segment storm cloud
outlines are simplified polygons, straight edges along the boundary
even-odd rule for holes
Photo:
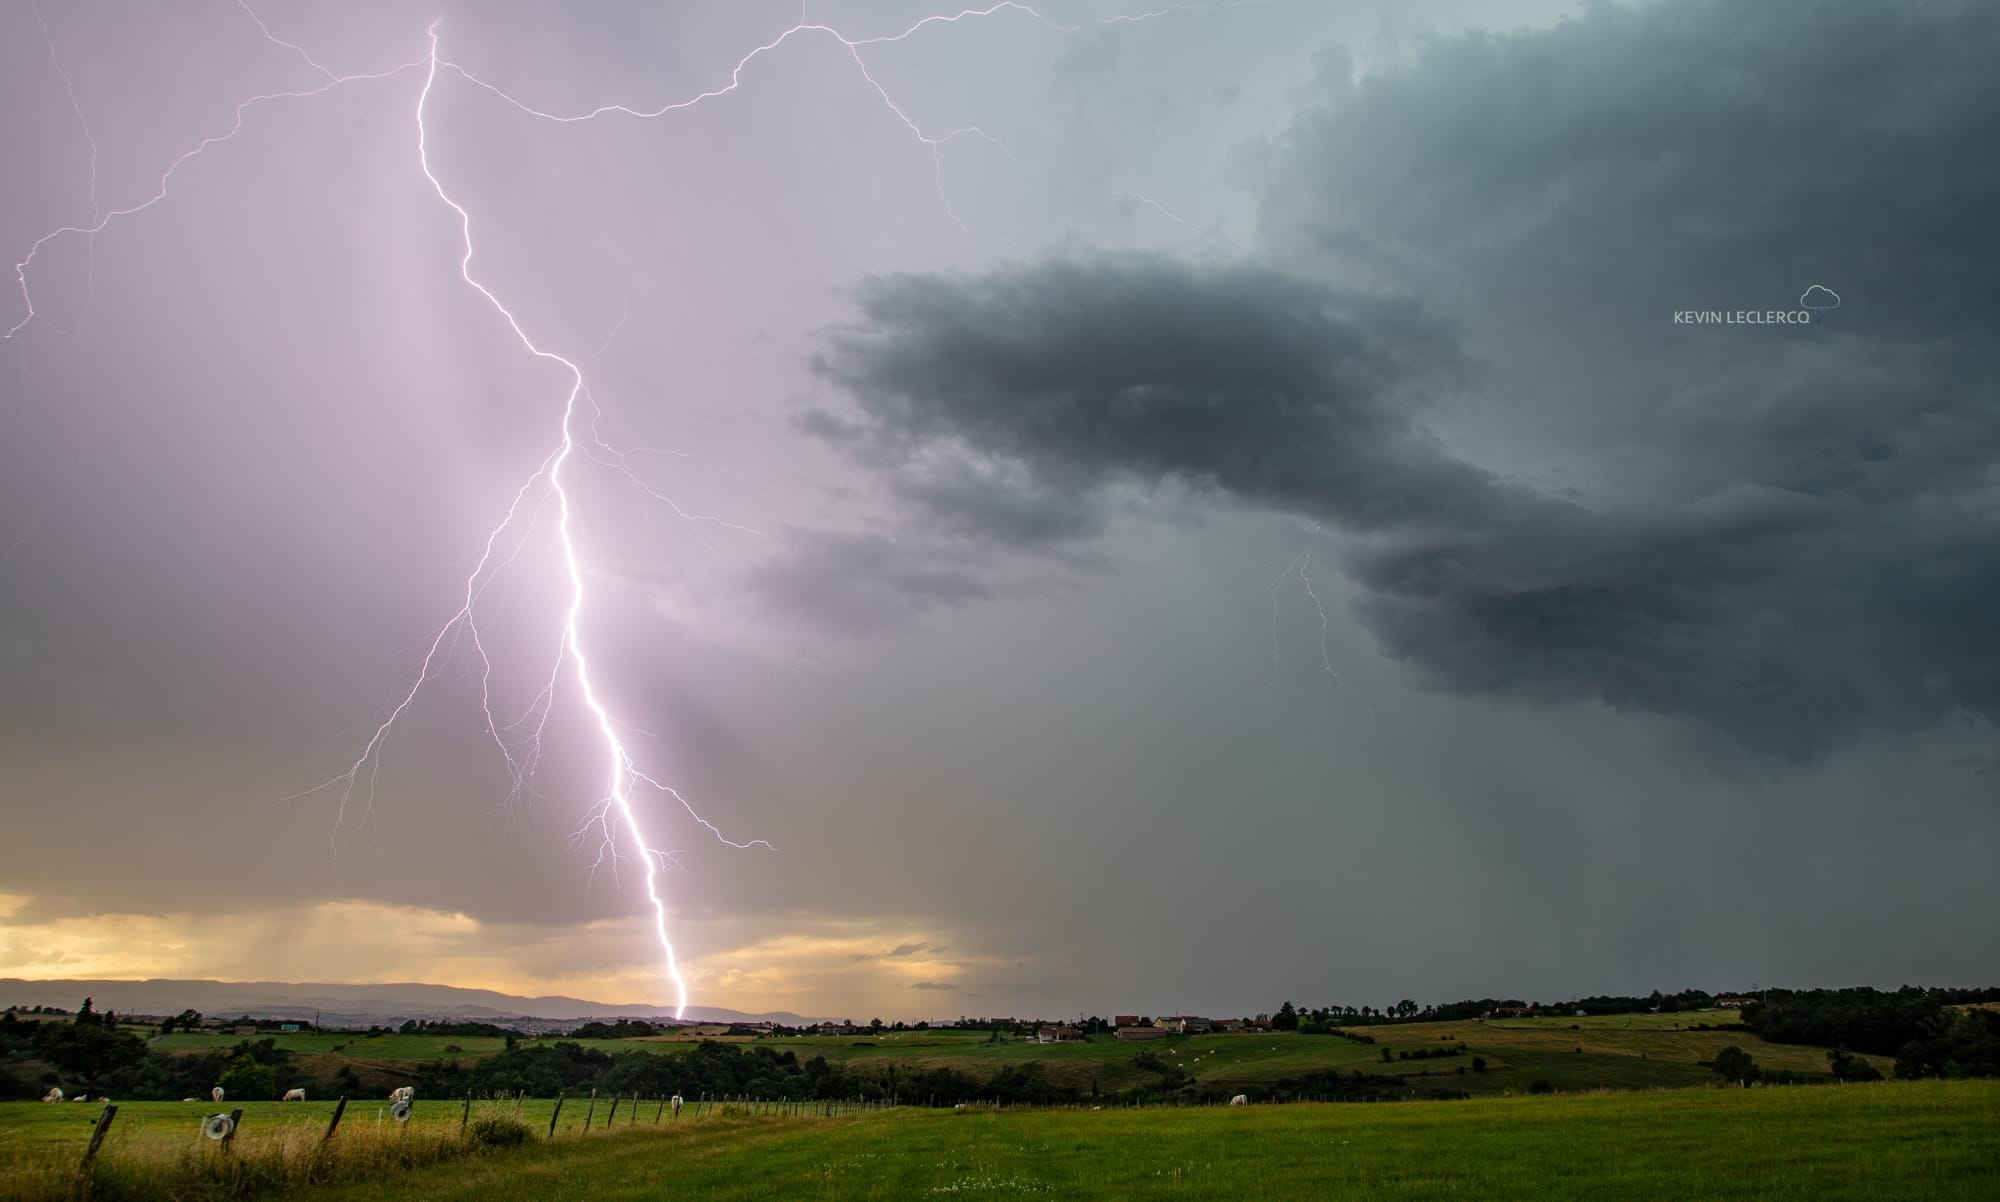
[[[852,416],[817,411],[807,427],[906,476],[895,488],[922,515],[1016,548],[1085,538],[1108,486],[1181,484],[1318,521],[1330,530],[1363,618],[1384,649],[1442,689],[1552,700],[1595,698],[1618,708],[1694,719],[1764,751],[1805,760],[1871,730],[1915,730],[1954,712],[2000,717],[2000,553],[1995,548],[2000,405],[1993,382],[1996,236],[1971,215],[2000,210],[2000,169],[1976,148],[2000,123],[2000,83],[1975,65],[1996,47],[1995,22],[1970,5],[1890,12],[1851,3],[1759,10],[1704,4],[1593,10],[1548,32],[1437,41],[1407,68],[1363,80],[1329,72],[1327,101],[1277,141],[1264,238],[1289,267],[1200,267],[1156,257],[1058,259],[977,274],[883,276],[859,291],[855,319],[830,331],[817,371],[852,401]],[[1851,300],[1820,324],[1685,327],[1676,309],[1790,310],[1817,279],[1840,281]],[[1557,471],[1578,463],[1583,486],[1525,478],[1503,426],[1553,429]],[[983,486],[941,493],[920,474],[941,458]],[[1937,62],[1954,86],[1912,87]]]

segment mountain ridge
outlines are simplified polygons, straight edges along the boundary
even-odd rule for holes
[[[235,982],[199,979],[25,979],[0,977],[0,1006],[56,1006],[72,1011],[89,995],[98,1011],[167,1015],[191,1008],[213,1017],[246,1014],[253,1018],[310,1019],[317,1013],[326,1025],[375,1025],[412,1019],[447,1019],[470,1021],[642,1018],[672,1018],[673,1006],[645,1002],[613,1004],[559,995],[519,996],[489,990],[416,982],[349,984],[309,982]],[[801,1026],[822,1020],[783,1011],[749,1013],[721,1007],[689,1006],[683,1020],[701,1022],[770,1022]]]

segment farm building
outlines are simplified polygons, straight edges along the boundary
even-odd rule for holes
[[[1152,1026],[1121,1026],[1114,1034],[1119,1041],[1140,1041],[1160,1038],[1171,1034],[1166,1028],[1154,1025]]]

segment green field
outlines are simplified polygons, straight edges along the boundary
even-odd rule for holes
[[[1686,1198],[1971,1199],[2000,1196],[2000,1082],[1961,1081],[1476,1099],[1456,1103],[950,1112],[905,1109],[836,1119],[738,1115],[638,1124],[430,1166],[383,1172],[321,1187],[286,1186],[281,1196],[303,1202],[378,1202],[386,1196],[445,1202],[616,1202],[674,1195],[716,1200],[774,1198],[913,1198],[954,1196],[1344,1198],[1682,1199]],[[193,1138],[193,1108],[153,1104],[107,1152],[98,1197],[173,1197],[161,1175],[136,1171],[148,1156],[215,1157]],[[62,1106],[0,1105],[0,1156],[32,1157],[25,1140],[47,1154],[80,1139],[87,1115],[45,1114]],[[354,1133],[383,1145],[456,1128],[457,1109],[440,1102],[406,1132],[383,1131],[364,1113]],[[243,1157],[254,1157],[253,1122],[270,1132],[288,1120],[309,1132],[325,1111],[273,1105],[245,1117]],[[52,1197],[0,1186],[0,1198]]]
[[[503,1050],[505,1039],[492,1037],[449,1037],[393,1034],[367,1035],[307,1032],[262,1034],[250,1037],[211,1032],[179,1032],[150,1039],[149,1046],[159,1051],[205,1051],[226,1050],[247,1039],[258,1040],[269,1038],[281,1049],[298,1053],[336,1053],[361,1061],[431,1060],[450,1054],[445,1049],[456,1046],[465,1055],[489,1054]],[[618,1041],[584,1041],[601,1046],[630,1046]]]
[[[1714,1075],[1702,1064],[1728,1045],[1742,1046],[1765,1068],[1824,1076],[1825,1048],[1765,1043],[1749,1032],[1712,1029],[1738,1020],[1736,1011],[1701,1012],[1399,1024],[1357,1028],[1377,1041],[1369,1045],[1334,1036],[1268,1032],[1166,1038],[1144,1043],[1122,1043],[1104,1034],[1078,1044],[1041,1045],[1012,1036],[994,1042],[986,1032],[950,1030],[886,1032],[862,1036],[785,1036],[755,1041],[759,1045],[868,1071],[893,1068],[900,1074],[945,1068],[983,1079],[1003,1067],[1034,1064],[1041,1078],[1089,1094],[1109,1096],[1159,1079],[1133,1062],[1148,1050],[1204,1086],[1255,1093],[1290,1078],[1328,1071],[1403,1078],[1413,1096],[1440,1088],[1482,1096],[1521,1092],[1540,1079],[1560,1091],[1667,1088],[1711,1084]],[[358,1071],[372,1095],[410,1080],[418,1064],[445,1059],[467,1061],[500,1052],[506,1041],[491,1037],[297,1032],[267,1036],[298,1057],[297,1068],[313,1081],[329,1082],[345,1063]],[[695,1046],[677,1039],[575,1040],[587,1049],[675,1056]],[[177,1033],[152,1040],[155,1051],[178,1052],[227,1050],[242,1037],[214,1033]],[[1463,1056],[1402,1060],[1401,1053],[1462,1047]],[[1865,1057],[1887,1076],[1894,1067],[1886,1057]],[[1472,1072],[1475,1056],[1485,1062],[1486,1072]]]

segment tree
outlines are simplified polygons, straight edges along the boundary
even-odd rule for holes
[[[100,1025],[93,1014],[91,1022],[66,1024],[53,1022],[39,1024],[35,1036],[35,1046],[40,1057],[64,1072],[83,1076],[88,1084],[94,1085],[99,1076],[137,1063],[146,1057],[145,1043],[139,1037]]]
[[[1288,1000],[1283,1003],[1272,1021],[1273,1028],[1279,1030],[1296,1030],[1299,1025],[1299,1017],[1293,1003]]]
[[[1484,1073],[1488,1068],[1486,1060],[1482,1057],[1474,1056],[1471,1062],[1472,1070],[1477,1073]]]
[[[334,1079],[335,1089],[340,1096],[359,1097],[363,1091],[363,1085],[351,1065],[343,1064]]]
[[[87,996],[75,1014],[73,1021],[76,1026],[100,1025],[102,1021],[100,1016],[95,1013],[93,1007],[93,998]]]
[[[1844,1047],[1837,1047],[1827,1052],[1830,1072],[1838,1082],[1860,1082],[1881,1080],[1881,1073],[1871,1064],[1848,1053]]]
[[[1762,1071],[1754,1062],[1754,1058],[1739,1047],[1732,1045],[1722,1049],[1711,1064],[1712,1069],[1726,1081],[1740,1084],[1746,1089],[1762,1075]]]
[[[217,1083],[231,1096],[241,1099],[271,1100],[276,1094],[276,1078],[273,1068],[258,1062],[249,1052],[240,1053],[220,1077]]]

